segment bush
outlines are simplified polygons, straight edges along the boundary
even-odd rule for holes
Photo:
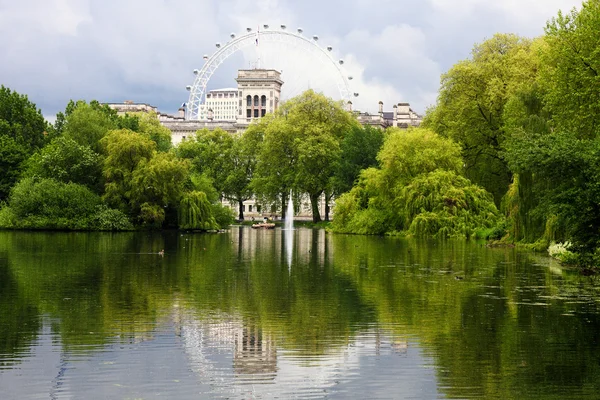
[[[110,231],[119,231],[132,230],[133,226],[125,214],[118,210],[109,208],[105,205],[97,206],[97,210],[90,220],[90,227],[95,230]]]
[[[212,213],[216,222],[221,229],[223,229],[231,225],[235,220],[235,214],[233,210],[228,207],[226,207],[219,203],[212,205]]]
[[[85,186],[72,183],[67,184],[50,179],[41,179],[27,178],[20,181],[13,189],[9,198],[9,205],[18,218],[33,216],[45,217],[51,219],[57,219],[61,218],[72,219],[85,218],[95,213],[97,206],[101,205],[101,198]]]

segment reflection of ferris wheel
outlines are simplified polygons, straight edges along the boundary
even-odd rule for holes
[[[245,34],[237,36],[233,32],[230,36],[231,40],[224,45],[216,43],[217,50],[210,56],[204,55],[204,66],[199,70],[193,70],[196,76],[193,85],[185,87],[190,91],[186,112],[186,120],[199,120],[201,114],[200,110],[205,101],[209,81],[218,68],[230,57],[239,52],[248,57],[255,59],[254,68],[277,69],[282,72],[282,78],[286,84],[286,99],[309,88],[314,88],[331,97],[348,102],[352,96],[358,96],[358,93],[351,93],[349,81],[354,79],[343,72],[344,59],[335,60],[332,54],[333,47],[329,46],[323,48],[318,45],[319,37],[315,35],[311,38],[303,37],[303,30],[299,27],[296,32],[287,31],[285,25],[281,25],[279,29],[270,29],[268,25],[263,25],[263,29],[254,31],[250,27]],[[299,53],[306,57],[298,58]]]

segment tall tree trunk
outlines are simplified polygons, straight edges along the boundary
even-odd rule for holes
[[[310,195],[311,207],[312,207],[313,221],[315,223],[321,222],[321,219],[319,209],[319,201],[320,193],[315,195],[313,194]]]
[[[244,207],[243,202],[242,200],[238,200],[239,210],[239,221],[243,221],[244,219]]]

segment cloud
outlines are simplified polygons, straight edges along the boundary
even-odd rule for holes
[[[266,23],[276,27],[284,22],[292,32],[301,25],[307,37],[318,34],[322,46],[333,45],[333,59],[344,58],[344,74],[353,74],[352,90],[361,93],[355,102],[358,107],[374,112],[380,99],[387,110],[393,103],[408,101],[420,113],[435,100],[440,75],[459,60],[468,57],[472,47],[497,32],[512,32],[527,36],[540,35],[547,20],[556,14],[559,9],[568,10],[581,2],[573,0],[508,0],[500,2],[489,0],[465,0],[458,6],[454,0],[428,0],[421,2],[381,0],[375,5],[368,0],[308,0],[301,2],[290,0],[260,0],[253,2],[242,0],[132,0],[128,2],[80,0],[33,0],[26,2],[0,0],[0,38],[0,53],[7,62],[0,63],[0,83],[27,95],[49,116],[63,109],[70,98],[103,101],[122,101],[126,99],[153,104],[163,111],[174,112],[188,97],[185,87],[193,82],[192,70],[203,65],[202,55],[214,52],[216,42],[226,43],[231,32],[241,33]],[[331,82],[332,73],[303,53],[292,54],[288,58],[299,72],[290,67],[285,70],[287,88],[303,73],[309,76],[297,87],[319,87]],[[246,53],[240,53],[221,66],[210,82],[218,87],[233,86],[237,68],[249,67],[252,60]]]

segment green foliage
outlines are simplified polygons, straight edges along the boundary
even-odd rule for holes
[[[545,30],[545,40],[547,44],[541,53],[540,83],[547,91],[545,97],[546,105],[553,115],[553,122],[558,129],[570,132],[579,138],[592,138],[600,134],[600,88],[599,84],[600,58],[600,0],[595,0],[584,1],[581,8],[565,14],[559,12],[557,17],[549,21]]]
[[[171,137],[171,131],[167,128],[161,125],[156,114],[154,113],[142,112],[144,113],[137,113],[133,116],[126,114],[124,118],[134,118],[138,123],[138,128],[129,128],[129,129],[148,135],[156,144],[157,151],[162,152],[166,152],[170,150],[172,146]]]
[[[51,218],[60,218],[75,219],[79,217],[87,217],[95,212],[95,207],[101,204],[100,197],[84,186],[78,184],[70,183],[65,184],[52,179],[43,179],[25,178],[14,187],[9,198],[9,205],[18,217],[23,218],[30,216],[39,216]]]
[[[203,192],[188,192],[182,198],[179,207],[179,225],[180,229],[209,230],[219,229],[219,225],[213,215],[211,205],[206,196]]]
[[[95,153],[102,153],[103,148],[100,141],[106,136],[109,131],[114,130],[118,128],[116,113],[112,114],[110,109],[100,107],[97,103],[88,104],[79,100],[75,105],[73,109],[66,118],[63,129],[63,134],[65,137],[73,140],[80,145],[90,147]]]
[[[232,209],[219,203],[211,203],[211,211],[214,218],[218,226],[222,229],[226,228],[235,222],[235,214]]]
[[[396,200],[397,206],[401,211],[404,221],[403,227],[411,234],[417,236],[446,237],[470,237],[478,230],[482,228],[492,228],[501,220],[497,209],[490,194],[480,187],[473,184],[465,178],[451,171],[443,170],[436,171],[418,176],[402,189]]]
[[[90,219],[90,224],[94,230],[107,231],[124,231],[133,230],[133,226],[125,214],[118,210],[109,208],[104,205],[96,206],[96,210]]]
[[[187,187],[188,191],[196,191],[205,193],[210,203],[215,203],[219,200],[220,194],[216,190],[213,185],[212,181],[208,176],[193,171],[190,175],[190,180]]]
[[[256,172],[252,185],[259,196],[269,202],[274,202],[279,198],[282,203],[282,209],[288,194],[292,188],[295,192],[308,194],[312,204],[313,222],[319,222],[321,219],[317,205],[318,198],[324,191],[332,191],[332,178],[340,157],[340,144],[347,132],[358,126],[357,121],[336,102],[309,89],[299,96],[284,103],[273,117],[263,119],[264,139],[258,157]]]
[[[0,135],[0,171],[3,171],[0,174],[0,200],[7,198],[11,189],[21,176],[22,170],[22,164],[27,158],[28,154],[25,148],[17,143],[14,139],[9,136],[4,135]]]
[[[22,173],[23,161],[46,143],[46,133],[49,127],[40,111],[28,100],[27,96],[15,92],[0,84],[0,200],[6,199],[10,190],[18,180]]]
[[[126,216],[119,211],[110,209],[102,204],[100,197],[85,186],[79,184],[59,182],[53,179],[47,179],[25,178],[16,185],[11,192],[8,205],[4,205],[0,210],[0,227],[12,229],[56,229],[79,230],[129,230],[133,227]]]
[[[46,141],[45,136],[48,129],[48,125],[45,120],[40,110],[36,108],[36,105],[30,102],[26,95],[19,94],[0,84],[0,137],[5,136],[11,138],[29,154],[33,153],[37,149],[42,147]]]
[[[460,148],[450,140],[441,137],[426,129],[413,129],[408,131],[391,130],[387,135],[383,146],[378,155],[381,169],[370,168],[363,171],[358,183],[353,189],[336,200],[335,216],[331,229],[338,232],[366,234],[378,234],[400,232],[416,236],[445,237],[454,236],[469,237],[478,230],[495,226],[501,219],[489,193],[458,174],[461,168]]]
[[[354,126],[346,134],[340,144],[340,156],[337,162],[333,179],[334,192],[338,195],[350,191],[358,179],[361,170],[378,165],[377,159],[377,155],[383,144],[384,135],[382,130],[369,126],[362,127]]]
[[[99,154],[94,152],[90,147],[80,145],[73,140],[66,137],[58,137],[28,160],[25,175],[30,177],[51,178],[66,183],[71,182],[84,185],[99,193],[102,191],[102,158]]]
[[[131,182],[134,170],[136,169],[141,160],[148,160],[153,156],[156,144],[147,136],[128,130],[113,130],[103,138],[101,142],[106,158],[104,162],[103,174],[106,180],[105,192],[103,198],[112,207],[117,208],[127,213],[132,211],[129,202],[131,195]]]
[[[471,58],[458,63],[442,76],[440,92],[436,106],[427,113],[424,124],[439,134],[451,138],[460,144],[465,162],[465,172],[467,177],[494,194],[495,201],[498,205],[510,182],[511,175],[502,156],[503,144],[505,139],[504,114],[504,107],[512,96],[535,81],[539,63],[536,51],[542,43],[513,35],[497,34],[492,38],[474,47]]]
[[[156,204],[144,203],[140,205],[139,210],[138,218],[142,225],[148,227],[157,228],[161,227],[165,219],[165,212],[164,208]]]

